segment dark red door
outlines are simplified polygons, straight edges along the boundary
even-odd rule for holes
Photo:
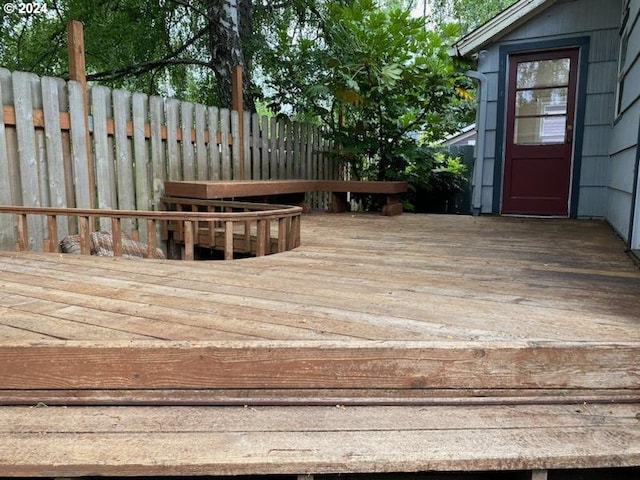
[[[502,213],[542,215],[568,215],[571,184],[573,128],[578,59],[578,49],[563,50],[513,55],[509,57],[507,120],[502,208]]]

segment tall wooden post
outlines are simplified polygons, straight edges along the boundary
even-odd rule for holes
[[[244,112],[243,99],[243,70],[241,66],[236,66],[232,73],[232,109],[238,112],[238,117],[239,129],[238,140],[240,143],[238,150],[240,158],[239,163],[240,168],[239,175],[239,179],[246,179],[245,175],[244,154],[244,140],[245,136],[243,116]]]
[[[71,80],[80,83],[83,93],[83,105],[86,136],[86,153],[88,176],[88,181],[90,208],[95,208],[95,180],[89,123],[88,91],[87,87],[85,57],[83,27],[82,23],[78,21],[69,21],[67,26],[69,74]]]

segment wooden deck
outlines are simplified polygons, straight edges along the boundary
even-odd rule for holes
[[[640,466],[640,272],[624,251],[624,244],[602,222],[503,218],[406,215],[395,217],[345,214],[303,216],[301,248],[268,257],[216,262],[186,262],[0,252],[0,404],[0,476],[310,474],[477,470],[533,470]]]

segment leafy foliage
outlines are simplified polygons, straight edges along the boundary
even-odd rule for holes
[[[456,22],[460,27],[462,33],[467,33],[485,22],[497,13],[514,3],[517,0],[430,0],[431,16],[432,21],[436,24],[440,24],[444,22]]]
[[[357,178],[383,180],[406,178],[412,181],[425,182],[432,173],[433,158],[418,140],[432,141],[458,129],[473,112],[472,99],[457,94],[469,89],[468,79],[461,74],[463,65],[458,65],[447,53],[448,46],[459,31],[454,26],[444,25],[437,31],[425,31],[423,19],[411,17],[408,10],[395,1],[387,7],[373,0],[355,0],[347,5],[331,4],[323,11],[318,25],[319,39],[300,38],[293,46],[283,46],[285,34],[276,46],[278,56],[286,58],[270,70],[272,107],[319,117],[328,128],[335,145],[333,154],[336,161],[349,165],[352,175]],[[422,164],[423,168],[407,169]],[[415,178],[419,172],[423,178]]]

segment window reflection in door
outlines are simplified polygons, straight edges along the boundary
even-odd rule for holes
[[[557,59],[518,63],[517,67],[514,128],[514,143],[521,145],[537,145],[565,143],[567,128],[567,110],[570,63],[570,58]]]

